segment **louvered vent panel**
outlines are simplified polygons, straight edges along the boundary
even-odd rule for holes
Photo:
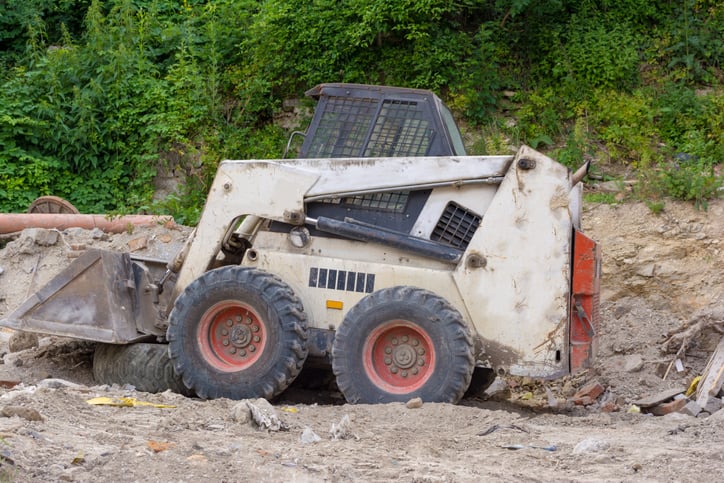
[[[462,207],[451,201],[446,207],[431,236],[431,240],[441,242],[454,247],[465,249],[468,245],[473,235],[479,226],[482,219],[480,216]]]

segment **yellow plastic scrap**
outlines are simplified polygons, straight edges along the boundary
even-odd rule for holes
[[[698,387],[698,385],[701,379],[701,376],[696,376],[692,381],[690,385],[685,394],[686,397],[691,397],[696,391]]]
[[[118,407],[127,407],[148,406],[158,408],[175,408],[176,406],[139,401],[135,398],[123,397],[118,398],[102,397],[97,397],[85,401],[89,404],[94,405],[106,405]]]

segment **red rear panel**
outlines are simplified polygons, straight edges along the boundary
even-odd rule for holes
[[[600,324],[600,316],[599,309],[600,301],[601,253],[600,248],[596,242],[589,238],[577,229],[574,234],[573,272],[570,317],[570,368],[573,373],[590,366],[597,350],[597,335]]]

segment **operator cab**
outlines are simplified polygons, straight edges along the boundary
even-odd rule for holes
[[[465,148],[458,128],[451,113],[438,96],[428,90],[358,84],[331,83],[318,85],[305,93],[318,101],[313,118],[306,134],[298,133],[292,134],[305,136],[298,158],[332,158],[438,156],[466,155]]]

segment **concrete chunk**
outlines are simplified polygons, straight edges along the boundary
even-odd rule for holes
[[[687,415],[696,417],[701,411],[702,410],[700,406],[694,401],[689,401],[679,412]]]
[[[666,390],[656,394],[647,396],[639,400],[634,402],[634,404],[640,407],[644,408],[648,408],[652,407],[669,400],[679,394],[685,393],[686,388],[676,388],[672,389]]]

